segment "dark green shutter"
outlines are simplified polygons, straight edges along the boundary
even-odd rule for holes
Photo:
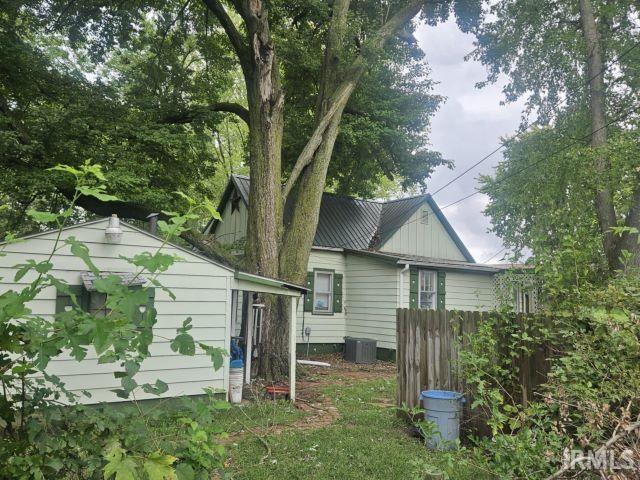
[[[417,267],[410,267],[410,277],[409,300],[409,308],[415,309],[419,308],[418,299],[419,278],[418,271]]]
[[[70,292],[76,296],[76,300],[82,310],[87,311],[88,307],[89,295],[83,285],[70,285],[69,288]],[[56,304],[56,308],[55,313],[61,313],[65,311],[67,307],[73,307],[73,302],[70,294],[57,289]]]
[[[147,300],[145,312],[145,313],[148,319],[150,314],[151,315],[156,316],[151,313],[154,309],[155,293],[155,288],[151,287],[150,287],[146,289],[147,293]]]
[[[310,290],[305,294],[304,301],[304,312],[313,312],[313,299],[314,277],[314,272],[307,272],[307,280],[306,287]]]
[[[144,318],[148,318],[149,313],[154,309],[155,293],[155,288],[151,287],[146,289],[147,297],[147,301],[145,305],[145,309],[143,313],[138,309],[135,320],[139,322],[143,320]],[[140,286],[136,286],[132,287],[129,287],[133,290],[137,290],[143,288]]]
[[[333,312],[338,313],[342,312],[343,296],[343,275],[336,273],[333,277]]]
[[[446,306],[445,302],[446,288],[446,273],[443,271],[437,271],[437,310],[445,310]]]

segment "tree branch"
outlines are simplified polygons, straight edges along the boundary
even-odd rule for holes
[[[249,111],[243,106],[239,104],[230,102],[219,102],[207,106],[195,107],[191,110],[179,112],[165,116],[162,120],[163,123],[185,124],[193,122],[198,115],[209,112],[223,112],[232,113],[236,115],[248,124],[249,122]]]
[[[77,201],[77,205],[95,214],[103,216],[108,216],[115,214],[124,219],[133,219],[146,221],[149,214],[159,212],[145,205],[133,202],[121,201],[112,201],[104,202],[94,197],[86,196],[80,196]],[[233,255],[220,245],[212,235],[206,235],[196,230],[192,229],[187,231],[180,235],[180,238],[192,246],[204,255],[217,261],[234,267],[238,267],[238,262]],[[73,192],[69,190],[58,189],[67,198],[73,197]],[[168,218],[165,214],[159,213],[158,218],[165,220]]]
[[[297,159],[290,175],[283,188],[283,203],[285,203],[288,196],[295,185],[304,169],[312,162],[315,152],[321,143],[325,132],[331,123],[333,116],[344,108],[367,65],[369,59],[375,51],[381,49],[385,43],[398,29],[417,15],[424,4],[424,0],[413,0],[394,14],[376,33],[370,40],[366,42],[359,56],[354,60],[344,81],[336,88],[329,103],[330,105],[326,112],[319,120],[310,138]]]
[[[202,0],[207,7],[216,17],[225,31],[235,52],[239,59],[243,70],[248,66],[248,46],[245,40],[236,27],[220,0]],[[237,12],[244,18],[242,10]],[[237,7],[236,2],[233,4]]]

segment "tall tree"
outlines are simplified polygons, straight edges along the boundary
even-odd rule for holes
[[[247,249],[247,261],[260,273],[303,283],[319,213],[320,203],[329,165],[345,108],[360,80],[388,42],[403,28],[411,32],[413,20],[428,2],[417,0],[368,5],[381,14],[374,22],[362,25],[366,33],[356,37],[356,44],[349,36],[350,0],[336,0],[332,3],[324,40],[322,64],[318,80],[313,119],[313,129],[293,164],[283,185],[282,154],[285,99],[274,37],[271,32],[269,4],[259,1],[234,0],[231,6],[243,20],[241,33],[219,0],[204,0],[224,28],[240,60],[245,77],[249,109],[250,163],[251,178]],[[279,377],[286,371],[287,361],[285,356],[289,324],[281,299],[268,303],[262,349],[261,373],[268,378]],[[447,17],[453,1],[444,6],[438,3],[439,14]],[[285,203],[291,212],[285,225],[283,214]]]
[[[591,150],[593,173],[598,181],[591,184],[592,197],[599,225],[602,247],[611,271],[621,266],[620,260],[623,250],[632,251],[640,264],[640,248],[635,231],[639,228],[640,175],[632,169],[626,173],[635,179],[636,188],[632,193],[634,204],[616,209],[613,193],[621,190],[618,177],[612,173],[612,166],[606,148],[609,131],[626,126],[635,112],[628,106],[637,105],[639,52],[634,49],[640,39],[635,20],[638,6],[632,1],[590,0],[553,1],[501,0],[492,6],[485,18],[475,30],[478,40],[473,56],[489,67],[489,81],[495,81],[500,73],[508,74],[509,82],[504,90],[507,100],[512,101],[523,96],[527,97],[527,114],[536,109],[541,124],[554,120],[559,112],[587,112],[583,145]],[[621,237],[614,235],[612,228],[625,225],[628,229]]]
[[[117,108],[108,125],[93,129],[115,153],[123,141],[142,154],[133,161],[169,175],[173,165],[189,169],[201,166],[189,151],[189,162],[172,164],[178,156],[165,132],[183,136],[186,146],[199,142],[213,152],[221,113],[234,115],[247,124],[247,146],[251,185],[246,259],[248,267],[262,274],[302,283],[317,221],[321,196],[327,182],[345,193],[371,194],[379,176],[399,177],[405,187],[424,183],[435,166],[447,163],[425,147],[429,116],[435,111],[441,98],[429,94],[431,84],[413,34],[419,12],[430,23],[442,21],[454,11],[463,28],[468,28],[467,17],[478,16],[480,0],[437,1],[407,0],[353,2],[338,0],[332,2],[235,0],[120,2],[74,1],[16,2],[10,30],[28,17],[32,30],[16,39],[55,68],[59,55],[41,55],[40,40],[54,38],[82,64],[90,66],[90,72],[77,68],[66,71],[93,92],[100,88],[105,113]],[[286,372],[286,341],[289,323],[284,305],[268,298],[269,312],[266,318],[261,373],[267,377],[278,377]],[[10,129],[15,136],[24,125],[22,112],[32,113],[30,102],[8,102],[8,114],[17,121]],[[232,100],[228,96],[236,66],[243,76],[244,92]],[[93,149],[77,148],[74,158],[92,151],[102,153],[102,147],[87,141]],[[158,205],[163,199],[154,194],[161,184],[160,177],[147,194]],[[60,108],[64,101],[56,97],[42,100]],[[136,218],[145,213],[142,200],[134,213]],[[101,205],[84,203],[85,208],[102,212]],[[168,150],[172,154],[158,163],[158,153]],[[346,115],[346,133],[340,138],[340,127]],[[145,176],[134,174],[131,182],[144,180]],[[122,128],[121,119],[130,117],[130,124]],[[137,172],[129,162],[128,172]],[[290,213],[284,218],[285,203]]]

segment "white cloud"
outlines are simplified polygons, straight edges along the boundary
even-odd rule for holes
[[[484,66],[474,61],[465,62],[464,57],[473,50],[473,35],[461,33],[453,20],[434,27],[423,25],[418,28],[416,36],[432,70],[432,78],[440,83],[435,88],[435,92],[445,96],[447,100],[432,120],[430,140],[433,148],[456,163],[453,171],[443,167],[435,171],[429,183],[429,191],[433,192],[499,146],[501,137],[511,134],[518,128],[523,107],[522,103],[501,105],[503,82],[480,89],[474,88],[477,82],[485,80],[486,74]],[[443,211],[477,261],[484,261],[502,249],[502,243],[496,236],[488,232],[490,226],[488,218],[482,213],[487,204],[487,198],[483,195],[476,195]],[[502,157],[497,153],[434,197],[441,207],[474,192],[479,174],[489,174]]]

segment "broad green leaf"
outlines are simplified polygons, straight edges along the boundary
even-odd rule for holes
[[[59,164],[55,166],[48,169],[46,170],[53,171],[59,171],[69,173],[77,177],[81,175],[81,171],[75,168],[68,165],[63,164]]]
[[[195,344],[194,340],[192,336],[186,333],[180,333],[174,338],[170,344],[172,351],[177,352],[183,355],[193,356],[195,353]]]
[[[179,463],[176,468],[177,480],[195,480],[195,473],[192,466],[186,463]]]
[[[148,457],[144,462],[143,467],[149,478],[149,480],[167,480],[176,478],[174,469],[173,469],[172,464],[178,459],[170,455],[164,455],[159,452],[155,452]]]
[[[134,390],[138,385],[136,381],[132,378],[129,376],[124,376],[121,380],[121,384],[124,390],[130,392]]]
[[[87,246],[83,243],[77,240],[74,236],[70,236],[65,240],[65,244],[70,245],[70,250],[73,255],[81,259],[87,266],[95,275],[99,275],[100,273],[99,269],[95,265],[91,259],[89,250]]]
[[[26,213],[27,215],[37,222],[44,223],[49,223],[57,221],[60,215],[54,213],[42,211],[38,211],[33,209],[29,209]]]
[[[122,448],[119,443],[113,442],[108,448],[105,455],[107,462],[104,468],[103,475],[105,480],[115,479],[116,480],[135,480],[138,478],[137,469],[137,465],[134,459],[127,456],[125,451]]]
[[[168,385],[164,382],[159,379],[157,379],[154,385],[148,384],[142,385],[142,389],[147,393],[155,394],[156,395],[160,395],[164,393],[168,390]]]
[[[93,287],[99,292],[104,293],[111,294],[119,291],[122,284],[122,278],[118,275],[111,274],[106,276],[95,279],[93,283]]]
[[[137,266],[142,267],[152,273],[164,272],[177,261],[183,261],[183,259],[176,255],[172,255],[159,252],[152,254],[148,252],[141,253],[130,258],[122,256],[121,258],[125,259],[130,263]]]
[[[113,363],[117,360],[117,356],[112,350],[105,352],[104,355],[100,356],[97,363],[102,364]]]
[[[181,191],[175,191],[174,193],[178,196],[182,198],[187,201],[190,205],[194,205],[195,204],[195,200]]]
[[[203,203],[203,204],[210,216],[217,220],[221,221],[222,219],[221,215],[220,214],[214,204],[207,198],[206,197]]]
[[[105,185],[100,185],[98,186],[80,186],[76,188],[82,195],[89,196],[96,198],[102,201],[113,201],[118,200],[118,197],[110,195],[105,192]]]
[[[131,377],[135,376],[138,372],[140,368],[140,364],[132,360],[128,360],[124,362],[124,367],[126,371],[128,376]]]

